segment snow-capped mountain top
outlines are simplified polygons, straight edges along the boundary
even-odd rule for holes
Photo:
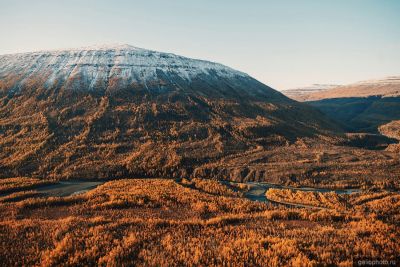
[[[137,47],[127,44],[121,44],[115,43],[117,44],[101,44],[76,48],[62,49],[58,49],[59,51],[66,50],[74,51],[91,50],[147,50],[142,48]]]
[[[99,44],[87,46],[77,47],[60,48],[56,49],[47,50],[29,51],[20,53],[8,54],[3,54],[6,55],[29,54],[51,53],[70,52],[91,51],[95,50],[102,51],[109,51],[116,50],[114,51],[123,50],[142,50],[153,51],[147,49],[141,48],[127,44],[122,44],[116,43],[114,44]]]
[[[123,84],[148,84],[159,80],[178,79],[187,82],[205,75],[223,78],[242,77],[248,77],[247,74],[217,63],[189,58],[169,53],[164,53],[135,47],[128,45],[101,45],[81,48],[49,51],[43,51],[14,54],[0,55],[0,79],[5,80],[12,78],[17,80],[15,91],[31,79],[40,77],[45,80],[43,84],[45,88],[60,82],[79,82],[80,86],[73,86],[77,88],[90,90],[99,85],[107,83],[111,80],[117,80]]]

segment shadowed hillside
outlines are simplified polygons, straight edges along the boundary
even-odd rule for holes
[[[328,87],[324,89],[306,90],[292,90],[284,91],[285,94],[294,99],[301,101],[305,101],[309,104],[317,108],[333,119],[340,123],[345,130],[355,132],[363,132],[378,133],[378,126],[400,119],[400,77],[392,76],[379,80],[371,80],[343,86],[339,86],[332,88]]]

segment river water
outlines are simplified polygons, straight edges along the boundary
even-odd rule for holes
[[[287,189],[304,191],[325,193],[326,192],[335,192],[338,194],[349,194],[361,191],[358,189],[343,189],[333,190],[317,188],[312,188],[306,187],[298,188],[274,184],[259,182],[246,182],[248,189],[245,194],[245,197],[253,201],[257,201],[270,202],[274,203],[274,201],[267,199],[265,194],[267,190],[271,188],[282,189]],[[41,186],[36,188],[35,190],[47,196],[55,196],[62,197],[80,194],[86,192],[95,188],[100,185],[106,182],[104,181],[88,181],[77,180],[73,181],[61,181],[57,184]],[[230,186],[234,185],[239,183],[232,182],[228,182],[224,181],[223,184]],[[285,203],[283,202],[279,204],[287,204],[293,206],[299,206],[306,207],[306,205]]]
[[[251,200],[256,201],[271,201],[267,199],[265,194],[267,190],[271,188],[280,189],[290,189],[296,191],[319,192],[321,193],[334,192],[338,194],[349,194],[362,191],[359,189],[335,189],[337,190],[329,189],[316,188],[304,187],[299,187],[299,188],[268,183],[258,182],[248,182],[244,183],[248,186],[248,190],[245,194],[245,197]],[[232,185],[236,184],[233,182],[225,182],[225,184]]]

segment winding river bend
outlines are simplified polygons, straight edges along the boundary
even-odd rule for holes
[[[334,192],[338,194],[349,194],[357,192],[358,192],[362,191],[358,189],[339,189],[335,190],[331,189],[313,188],[309,187],[298,187],[300,188],[274,184],[259,182],[247,182],[246,184],[249,188],[248,192],[245,195],[248,199],[256,201],[268,201],[266,198],[265,194],[267,190],[271,188],[280,189],[290,189],[296,191],[317,192],[321,193]]]
[[[292,203],[268,199],[266,195],[266,191],[271,188],[280,189],[290,189],[296,191],[318,192],[321,193],[334,192],[338,194],[349,194],[359,192],[362,190],[358,189],[339,189],[335,190],[331,189],[313,188],[309,187],[293,187],[274,184],[261,182],[246,182],[248,189],[246,193],[244,194],[247,199],[254,201],[269,202],[269,203],[282,205],[294,207],[313,208],[320,209],[324,209],[326,208],[315,206],[296,203]],[[238,183],[230,182],[223,182],[228,185],[233,185]]]
[[[280,202],[268,199],[265,194],[267,190],[271,188],[282,189],[287,189],[304,191],[313,192],[319,192],[323,193],[328,192],[335,192],[338,194],[350,194],[354,192],[360,192],[360,189],[343,189],[333,190],[317,188],[311,188],[307,187],[299,188],[292,187],[274,184],[259,182],[246,182],[247,187],[248,189],[244,195],[244,196],[250,200],[255,201],[270,202],[268,203],[278,204],[295,207],[316,208],[322,208],[320,207],[312,206],[300,204],[284,202]],[[55,196],[62,197],[80,194],[84,193],[96,188],[96,187],[105,183],[107,181],[92,181],[77,180],[73,181],[61,181],[56,184],[50,185],[39,186],[33,189],[47,196]],[[232,186],[239,183],[223,181],[222,183],[228,186]]]

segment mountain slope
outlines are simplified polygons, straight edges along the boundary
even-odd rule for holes
[[[176,176],[188,174],[197,166],[217,160],[228,155],[239,155],[246,151],[261,147],[268,149],[296,142],[298,139],[307,138],[322,140],[336,138],[334,132],[340,132],[339,128],[322,114],[306,105],[291,100],[247,75],[219,64],[127,46],[112,46],[71,50],[49,51],[0,56],[0,172],[2,176],[25,175],[84,178],[131,176]]]

